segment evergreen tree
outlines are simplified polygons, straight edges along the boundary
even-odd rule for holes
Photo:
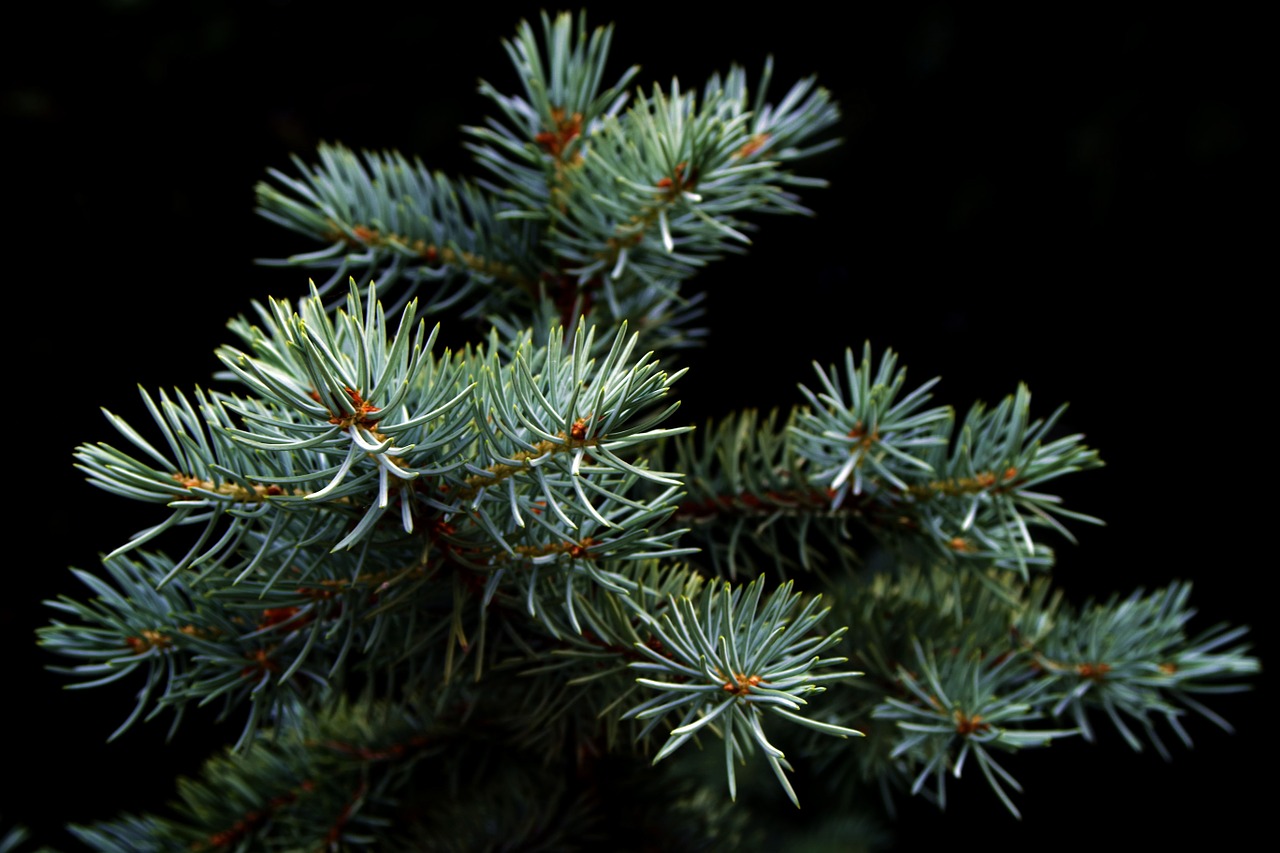
[[[577,16],[531,17],[504,46],[517,71],[481,85],[492,117],[464,131],[481,177],[446,176],[398,154],[325,144],[258,185],[258,211],[299,239],[272,280],[312,277],[310,291],[259,301],[232,322],[213,385],[143,392],[142,419],[107,415],[117,434],[80,445],[76,462],[94,485],[152,505],[149,526],[78,576],[88,592],[60,596],[41,640],[80,687],[128,681],[138,701],[117,732],[163,717],[180,742],[208,704],[237,726],[233,743],[181,789],[176,810],[80,826],[75,835],[97,849],[524,848],[645,844],[657,849],[876,842],[892,822],[883,815],[915,794],[942,807],[958,786],[979,784],[1016,815],[1021,751],[1098,733],[1164,755],[1209,722],[1227,726],[1203,694],[1242,689],[1258,666],[1241,627],[1191,628],[1190,587],[1181,583],[1073,604],[1052,583],[1054,552],[1096,521],[1056,493],[1101,461],[1055,406],[1041,411],[1023,385],[997,404],[955,409],[932,402],[932,382],[910,382],[893,351],[854,341],[806,375],[785,376],[757,352],[741,357],[747,384],[802,384],[791,407],[768,412],[731,398],[696,427],[682,418],[683,359],[695,359],[718,319],[697,275],[775,224],[766,215],[824,213],[819,165],[835,143],[841,110],[817,80],[770,85],[771,69],[730,69],[692,87],[647,84],[606,62],[611,31]],[[769,327],[768,306],[802,287],[748,289],[761,348],[804,344]],[[777,807],[791,801],[815,818],[799,824]]]

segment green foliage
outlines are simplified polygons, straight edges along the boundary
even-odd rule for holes
[[[639,677],[637,683],[661,692],[623,715],[649,721],[641,732],[642,738],[672,711],[680,714],[679,725],[670,730],[670,738],[653,758],[656,764],[706,727],[717,723],[725,746],[725,766],[731,797],[736,797],[735,764],[759,746],[793,803],[800,804],[782,770],[790,768],[782,751],[768,741],[762,726],[765,711],[825,734],[845,737],[862,733],[793,713],[808,703],[805,696],[823,692],[822,683],[858,674],[846,672],[814,674],[816,669],[843,662],[843,658],[820,658],[817,654],[840,640],[843,630],[823,636],[814,631],[826,611],[815,612],[821,597],[814,597],[802,606],[800,593],[793,592],[789,583],[775,591],[761,611],[759,604],[765,581],[763,577],[741,589],[725,583],[718,595],[715,586],[703,596],[700,614],[687,596],[681,599],[662,616],[662,625],[653,627],[662,640],[661,651],[640,644],[635,647],[652,660],[631,664],[632,668],[657,674],[659,679]]]
[[[428,721],[405,710],[365,702],[353,707],[342,703],[306,719],[271,738],[260,738],[240,753],[228,753],[206,763],[203,780],[181,780],[175,818],[133,817],[89,827],[73,827],[74,835],[95,849],[111,851],[232,850],[270,850],[366,847],[393,828],[387,813],[395,801],[387,796],[443,752],[439,737],[430,732]]]
[[[816,368],[818,384],[786,415],[743,409],[699,430],[672,422],[679,370],[664,361],[700,339],[701,297],[685,284],[706,264],[747,244],[754,213],[808,214],[794,190],[822,184],[791,169],[826,146],[839,111],[826,91],[805,79],[769,103],[770,65],[753,91],[737,67],[696,91],[672,85],[628,93],[636,69],[602,85],[611,31],[544,14],[541,37],[525,22],[506,46],[523,92],[480,87],[498,112],[466,134],[486,180],[449,179],[395,153],[357,155],[335,144],[257,189],[261,215],[322,245],[278,263],[326,273],[298,302],[274,299],[228,324],[240,343],[217,349],[225,389],[141,393],[152,423],[140,429],[106,413],[125,445],[83,444],[75,458],[91,483],[162,517],[104,557],[101,572],[75,570],[91,597],[49,602],[60,616],[40,633],[80,689],[131,678],[140,684],[136,708],[116,732],[170,710],[174,733],[187,708],[215,703],[244,724],[237,745],[184,783],[171,817],[140,816],[74,829],[78,838],[98,850],[355,848],[376,843],[415,849],[559,849],[601,840],[610,809],[659,830],[673,850],[758,839],[709,778],[668,769],[693,766],[702,740],[718,737],[730,800],[757,749],[792,803],[800,804],[787,772],[810,764],[831,801],[852,801],[870,785],[946,801],[947,782],[972,764],[1011,813],[1018,784],[997,756],[1092,731],[1105,718],[1137,749],[1135,726],[1163,753],[1154,723],[1161,718],[1185,741],[1188,710],[1226,724],[1196,697],[1245,687],[1258,668],[1238,627],[1187,636],[1189,585],[1072,610],[1050,588],[1051,538],[1092,517],[1064,508],[1054,481],[1102,464],[1080,435],[1054,435],[1062,410],[1036,418],[1025,386],[993,407],[929,407],[931,382],[912,388],[892,351]],[[425,316],[481,326],[480,343],[443,351]],[[853,815],[811,831],[874,839],[873,824]]]
[[[1195,698],[1195,694],[1233,693],[1246,688],[1242,678],[1259,672],[1259,665],[1239,642],[1247,630],[1218,625],[1190,638],[1184,627],[1195,612],[1189,606],[1190,584],[1178,583],[1145,596],[1140,589],[1121,601],[1117,596],[1105,605],[1089,601],[1079,612],[1066,611],[1039,637],[1031,633],[1036,663],[1056,679],[1060,697],[1052,710],[1056,716],[1068,711],[1085,738],[1094,738],[1088,711],[1101,709],[1131,747],[1139,751],[1143,745],[1124,718],[1139,725],[1153,746],[1168,760],[1169,756],[1151,717],[1161,717],[1188,747],[1192,740],[1180,720],[1190,709],[1230,732],[1230,724]],[[1084,661],[1073,667],[1063,666],[1062,661]]]
[[[910,788],[916,794],[931,777],[936,780],[938,804],[945,807],[945,775],[960,776],[967,757],[972,754],[994,791],[1015,815],[1019,813],[1004,789],[1004,783],[1021,791],[1017,781],[992,758],[992,749],[1014,750],[1034,746],[1046,746],[1052,739],[1072,735],[1071,731],[1030,728],[1026,725],[1044,716],[1036,700],[1048,683],[1044,681],[1027,682],[1006,676],[1012,656],[994,662],[978,655],[958,653],[959,663],[940,668],[935,657],[917,645],[913,671],[901,668],[898,681],[909,691],[906,701],[889,697],[874,711],[876,717],[898,721],[898,728],[905,734],[890,755],[909,768],[921,767]]]
[[[628,320],[654,349],[695,345],[704,333],[690,324],[700,316],[700,297],[681,293],[681,285],[711,260],[742,249],[755,225],[737,217],[750,213],[808,213],[791,187],[821,186],[825,182],[792,173],[790,166],[837,143],[820,137],[840,116],[828,93],[811,79],[797,82],[776,105],[764,100],[773,71],[768,64],[753,95],[739,66],[708,80],[701,93],[655,87],[651,95],[624,90],[639,69],[632,67],[612,87],[601,88],[611,28],[588,32],[583,18],[542,16],[543,40],[526,21],[506,47],[525,92],[510,96],[483,82],[480,90],[500,111],[482,127],[467,128],[470,150],[495,179],[474,184],[435,174],[395,153],[358,155],[340,146],[322,146],[317,167],[295,160],[301,179],[275,171],[257,190],[262,214],[327,246],[277,262],[328,272],[319,292],[328,295],[354,274],[360,281],[377,280],[385,298],[400,287],[397,307],[412,294],[424,292],[424,312],[460,307],[464,317],[486,318],[521,330],[548,305],[570,328],[580,315],[607,328]]]

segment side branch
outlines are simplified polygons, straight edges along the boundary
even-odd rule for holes
[[[261,503],[272,497],[286,496],[303,497],[309,493],[305,490],[296,488],[287,492],[276,484],[267,485],[257,484],[246,487],[231,482],[215,483],[213,481],[194,477],[179,472],[171,475],[173,480],[185,489],[208,491],[227,497],[238,503]]]
[[[511,458],[522,464],[517,465],[500,463],[489,466],[484,473],[471,475],[464,481],[465,487],[458,495],[463,500],[474,498],[482,488],[490,487],[528,469],[530,461],[547,455],[566,452],[573,449],[596,446],[603,440],[603,436],[584,438],[587,422],[584,418],[578,418],[572,426],[570,435],[558,432],[559,442],[545,439],[533,445],[532,450],[516,452]]]
[[[804,487],[791,489],[771,489],[758,493],[720,494],[681,503],[675,518],[705,519],[721,515],[756,516],[773,514],[780,511],[815,512],[831,515],[867,516],[867,510],[875,508],[878,502],[870,493],[865,492],[858,496],[860,500],[847,500],[838,506],[832,504],[836,490]],[[999,477],[991,472],[982,472],[972,477],[945,479],[910,485],[905,490],[885,482],[874,497],[888,500],[879,507],[887,514],[900,513],[904,505],[946,497],[980,494],[986,492],[997,494],[1013,485],[1018,473],[1016,468],[1010,467]],[[900,527],[914,522],[895,514],[895,526]]]
[[[698,176],[696,166],[686,174],[687,163],[681,162],[674,167],[674,176],[664,176],[655,183],[660,190],[652,202],[642,207],[640,211],[614,227],[614,235],[606,239],[604,249],[596,251],[595,256],[609,269],[616,267],[623,252],[639,246],[646,235],[657,225],[663,230],[662,239],[669,252],[672,248],[672,239],[666,224],[666,212],[684,198],[685,193],[692,195]]]
[[[327,235],[332,242],[342,242],[352,248],[389,249],[412,252],[427,265],[436,268],[448,266],[461,267],[476,273],[514,284],[531,295],[537,295],[537,283],[524,275],[513,265],[495,261],[467,251],[459,251],[447,246],[440,246],[420,238],[411,240],[404,236],[391,232],[383,232],[362,224],[349,225],[349,231],[330,219],[331,232]]]

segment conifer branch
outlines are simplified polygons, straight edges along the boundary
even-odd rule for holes
[[[107,411],[119,443],[81,444],[74,459],[94,487],[147,505],[151,525],[106,555],[98,571],[73,570],[89,594],[47,602],[58,616],[39,635],[78,690],[126,680],[138,685],[137,704],[113,735],[170,712],[172,737],[188,709],[213,703],[242,724],[236,745],[181,788],[171,816],[130,816],[72,830],[96,850],[417,848],[451,830],[463,846],[572,847],[596,824],[594,795],[610,789],[686,818],[679,841],[746,837],[714,784],[667,766],[694,760],[684,746],[714,733],[724,748],[714,762],[733,800],[747,759],[758,751],[789,801],[800,804],[788,773],[804,762],[830,795],[870,783],[944,802],[967,766],[1014,816],[1019,785],[999,756],[1093,731],[1105,719],[1132,746],[1168,754],[1160,728],[1190,743],[1186,720],[1196,714],[1229,726],[1202,698],[1248,688],[1259,667],[1242,629],[1223,625],[1192,635],[1189,584],[1071,608],[1052,585],[1053,553],[1041,534],[1099,520],[1062,506],[1055,483],[1103,464],[1081,435],[1058,435],[1062,407],[1036,418],[1027,388],[966,413],[930,403],[935,380],[912,387],[892,350],[821,366],[793,409],[762,416],[750,407],[697,431],[672,422],[680,370],[664,366],[667,353],[702,341],[703,296],[687,284],[707,263],[747,246],[757,214],[809,214],[797,191],[823,184],[792,169],[829,146],[839,107],[811,78],[770,102],[771,60],[753,87],[740,67],[692,89],[676,83],[629,91],[636,68],[604,84],[612,33],[569,15],[544,16],[503,44],[520,82],[516,95],[480,84],[496,113],[465,132],[485,180],[450,179],[396,153],[358,155],[335,143],[258,186],[259,213],[320,246],[277,263],[325,273],[299,301],[272,299],[228,324],[238,343],[217,349],[219,388],[140,393],[151,423],[138,427]],[[424,316],[449,310],[482,324],[484,337],[456,352],[439,349]],[[442,827],[441,809],[475,817],[467,832]],[[628,768],[613,789],[604,763]]]

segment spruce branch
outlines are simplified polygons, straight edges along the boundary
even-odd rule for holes
[[[750,409],[667,443],[672,466],[688,472],[688,495],[676,516],[691,525],[693,539],[706,549],[716,570],[729,575],[771,567],[816,570],[831,562],[844,571],[857,571],[860,558],[850,541],[849,524],[857,523],[905,563],[926,565],[937,560],[962,563],[982,573],[989,567],[1016,569],[1025,576],[1030,566],[1050,567],[1053,553],[1031,533],[1046,527],[1074,541],[1063,520],[1102,523],[1096,518],[1062,507],[1060,497],[1039,490],[1062,475],[1101,466],[1097,452],[1082,444],[1083,435],[1049,438],[1064,409],[1041,421],[1030,418],[1030,392],[1023,386],[993,408],[977,402],[957,427],[951,407],[924,408],[936,379],[908,392],[905,373],[890,350],[876,367],[868,343],[859,364],[847,350],[842,380],[835,367],[817,369],[822,391],[800,390],[809,405],[794,408],[782,425],[777,411],[764,418]]]
[[[484,184],[490,191],[513,202],[508,218],[539,218],[548,206],[563,203],[565,173],[581,164],[584,135],[591,135],[606,117],[616,115],[629,98],[625,90],[640,68],[631,65],[611,87],[600,90],[613,34],[613,26],[595,28],[589,38],[584,11],[575,21],[569,14],[560,14],[553,20],[544,12],[541,16],[542,43],[527,20],[518,24],[516,40],[503,40],[503,46],[518,75],[524,95],[505,95],[485,80],[480,83],[480,93],[496,105],[505,121],[490,117],[484,127],[468,127],[463,130],[477,142],[466,143],[478,162],[504,181],[501,185]]]
[[[824,772],[847,786],[876,779],[945,805],[947,774],[959,778],[971,751],[993,791],[1013,814],[1018,814],[1007,789],[1022,790],[1002,769],[989,750],[1015,751],[1077,734],[1093,740],[1090,712],[1102,711],[1135,748],[1142,746],[1124,721],[1136,722],[1166,760],[1170,757],[1153,725],[1160,716],[1190,746],[1182,721],[1189,711],[1207,715],[1220,726],[1226,723],[1190,694],[1240,691],[1259,664],[1240,640],[1246,631],[1219,626],[1193,637],[1186,632],[1188,587],[1180,583],[1146,597],[1141,592],[1074,610],[1042,575],[1023,585],[1009,570],[983,578],[969,572],[957,575],[940,563],[928,570],[905,569],[893,575],[877,574],[870,584],[844,583],[855,595],[837,596],[836,618],[852,627],[845,639],[855,651],[851,658],[866,674],[828,700],[833,720],[868,730],[867,749],[815,752]]]
[[[913,776],[910,791],[916,795],[931,781],[935,787],[933,793],[939,806],[945,808],[947,774],[959,778],[970,754],[995,794],[1016,818],[1021,816],[1005,787],[1021,791],[1021,785],[997,762],[992,750],[1014,751],[1023,748],[1045,746],[1056,739],[1069,736],[1075,731],[1026,726],[1044,716],[1035,700],[1049,685],[1041,680],[1017,684],[1022,678],[1010,672],[1013,656],[992,659],[960,650],[945,667],[917,642],[913,671],[901,669],[899,681],[908,691],[908,701],[887,697],[875,710],[874,716],[895,721],[904,734],[890,755],[908,776]]]
[[[261,181],[256,189],[260,216],[327,246],[323,249],[263,263],[329,271],[318,292],[328,297],[350,277],[378,281],[386,293],[404,277],[408,280],[394,311],[415,295],[423,297],[423,312],[438,312],[465,304],[464,316],[473,317],[501,309],[505,294],[536,294],[540,268],[529,263],[536,234],[529,225],[498,218],[499,209],[478,186],[430,171],[419,161],[410,162],[397,152],[365,152],[361,156],[339,144],[321,144],[318,153],[320,164],[312,167],[295,157],[293,161],[302,178],[294,178],[274,169],[268,173],[278,186]]]
[[[555,632],[559,621],[549,616],[540,575],[570,593],[563,598],[572,631],[579,631],[572,591],[581,579],[624,595],[637,588],[618,565],[681,555],[678,529],[662,529],[679,496],[676,476],[627,458],[634,447],[683,429],[658,427],[676,405],[659,406],[674,381],[649,354],[635,357],[636,336],[620,328],[600,360],[592,357],[594,332],[580,324],[571,342],[553,328],[544,347],[533,347],[526,332],[510,362],[499,360],[496,347],[434,357],[421,320],[410,345],[411,304],[393,332],[371,287],[364,302],[353,283],[345,310],[330,318],[316,289],[295,311],[283,301],[258,310],[266,328],[232,322],[250,351],[224,347],[218,354],[252,397],[199,393],[199,411],[181,397],[148,406],[173,455],[167,458],[119,418],[113,422],[145,455],[135,459],[104,444],[81,449],[82,465],[96,483],[124,495],[171,506],[171,517],[107,557],[108,569],[124,588],[120,594],[82,574],[103,603],[58,605],[81,618],[80,625],[56,625],[43,639],[51,648],[104,661],[72,672],[94,685],[150,662],[150,673],[129,726],[152,701],[156,709],[223,699],[225,713],[249,704],[242,745],[263,720],[278,721],[298,707],[316,708],[357,674],[413,684],[434,660],[390,650],[387,643],[403,642],[405,650],[446,645],[445,675],[453,671],[453,650],[484,625],[484,608],[504,582],[519,584],[529,610]],[[205,521],[197,543],[179,561],[147,553],[140,564],[119,556],[173,527]],[[431,582],[446,568],[483,586],[480,624],[468,628],[458,587],[443,602]],[[645,502],[628,496],[642,479],[666,488]],[[378,523],[393,500],[400,508],[398,529]],[[152,584],[172,589],[169,598],[142,591]],[[435,612],[448,619],[417,621],[422,612]],[[134,600],[153,602],[135,613]]]
[[[700,430],[673,423],[680,370],[666,367],[664,353],[702,342],[705,298],[688,284],[707,264],[749,246],[757,214],[810,214],[798,193],[824,183],[794,170],[830,146],[839,108],[813,79],[800,80],[771,103],[772,59],[754,86],[738,66],[696,88],[671,83],[631,90],[636,68],[605,84],[612,29],[588,30],[585,15],[544,15],[503,45],[519,79],[515,95],[479,84],[496,113],[464,132],[484,180],[451,179],[395,152],[358,154],[334,143],[257,186],[259,214],[320,246],[276,263],[324,273],[301,300],[271,299],[228,324],[238,343],[218,348],[218,389],[140,392],[150,423],[138,428],[107,411],[121,442],[80,445],[75,460],[92,485],[165,515],[104,557],[98,571],[73,570],[89,594],[47,602],[57,615],[39,634],[77,690],[126,681],[138,686],[136,706],[111,736],[172,711],[171,738],[189,708],[214,704],[244,724],[234,747],[181,787],[170,816],[130,816],[73,830],[96,850],[566,847],[597,837],[605,794],[623,796],[629,815],[679,817],[661,837],[680,849],[749,837],[738,800],[741,769],[758,749],[791,803],[800,804],[788,772],[811,767],[828,803],[852,801],[868,783],[945,802],[949,785],[973,765],[1012,815],[1019,786],[1000,757],[1110,724],[1137,750],[1145,737],[1164,756],[1160,720],[1190,744],[1184,721],[1196,713],[1229,728],[1202,698],[1247,688],[1260,667],[1241,629],[1223,625],[1192,635],[1189,584],[1071,608],[1049,578],[1055,556],[1040,534],[1098,520],[1061,505],[1057,480],[1103,464],[1079,434],[1058,436],[1063,409],[1034,418],[1027,388],[966,413],[930,403],[935,380],[912,387],[894,352],[846,351],[787,412],[743,409]],[[457,351],[440,350],[425,315],[445,311],[479,323],[482,337]],[[706,733],[722,739],[713,783],[684,772]]]
[[[173,737],[188,707],[221,702],[220,721],[247,710],[238,744],[244,747],[262,724],[295,721],[325,706],[350,685],[374,678],[413,684],[432,663],[429,657],[401,658],[403,645],[442,645],[447,623],[420,622],[412,611],[433,606],[422,585],[425,572],[375,571],[375,565],[396,565],[415,555],[412,548],[384,549],[373,559],[345,554],[323,558],[296,550],[288,570],[278,572],[297,586],[285,587],[278,578],[262,577],[240,581],[227,574],[207,574],[188,583],[185,573],[172,578],[172,559],[141,551],[139,560],[117,557],[103,561],[110,582],[82,570],[75,573],[97,596],[87,603],[65,596],[49,605],[75,619],[74,623],[57,620],[40,631],[41,643],[52,651],[83,662],[62,671],[80,680],[71,687],[82,689],[107,684],[138,673],[143,677],[135,709],[111,736],[113,740],[139,720],[151,720],[167,709],[175,714],[168,736]]]
[[[802,603],[803,596],[788,583],[779,588],[759,607],[766,579],[762,577],[742,587],[711,585],[696,604],[688,596],[674,601],[660,619],[648,615],[645,620],[667,654],[660,653],[644,643],[635,647],[650,660],[632,663],[631,668],[656,676],[637,678],[637,683],[660,692],[626,712],[625,716],[647,721],[639,736],[644,737],[672,714],[680,719],[653,760],[661,761],[707,726],[724,740],[726,775],[731,798],[736,798],[736,765],[759,747],[791,801],[799,806],[798,799],[783,770],[792,769],[782,752],[767,739],[762,724],[765,712],[829,735],[847,737],[861,732],[798,713],[808,702],[805,697],[824,692],[824,683],[857,676],[855,672],[818,672],[846,659],[820,657],[819,653],[840,641],[843,629],[824,636],[813,633],[826,611],[818,611],[820,597]]]
[[[689,325],[700,313],[699,298],[681,293],[681,283],[723,253],[736,251],[754,226],[735,217],[740,213],[809,213],[789,187],[820,187],[824,182],[792,174],[791,165],[838,142],[820,138],[840,117],[831,96],[810,78],[796,83],[776,106],[763,99],[773,71],[769,61],[753,98],[740,67],[708,79],[701,96],[673,85],[630,98],[625,90],[638,69],[629,68],[613,86],[601,88],[612,28],[587,29],[584,15],[541,16],[542,39],[528,22],[521,23],[516,40],[504,42],[524,95],[505,95],[485,81],[479,89],[499,109],[500,117],[466,129],[474,157],[497,181],[454,181],[396,153],[357,155],[338,144],[321,146],[318,167],[295,160],[301,179],[273,170],[257,189],[260,214],[325,246],[272,263],[328,271],[320,292],[328,295],[346,276],[378,281],[385,295],[403,285],[394,309],[419,293],[423,312],[460,308],[465,318],[525,318],[551,309],[566,327],[585,314],[605,326],[627,321],[653,335],[653,346],[687,346],[699,342],[704,331]]]
[[[128,816],[113,822],[70,827],[77,838],[98,851],[133,851],[283,849],[279,844],[310,849],[343,849],[369,845],[389,830],[388,812],[421,763],[439,759],[445,739],[444,732],[432,731],[426,718],[392,706],[343,702],[280,732],[277,738],[258,738],[247,751],[214,758],[204,766],[202,779],[181,781],[174,817]]]
[[[809,485],[802,458],[795,453],[790,432],[780,423],[777,409],[762,417],[756,410],[748,409],[704,426],[696,432],[663,442],[663,464],[686,472],[687,495],[675,517],[690,526],[690,541],[698,543],[716,575],[735,578],[742,574],[769,571],[791,574],[797,571],[824,571],[827,564],[835,561],[838,570],[853,571],[858,558],[849,541],[849,523],[854,514],[852,503],[833,508],[831,492]]]
[[[1181,720],[1189,711],[1205,717],[1221,728],[1231,732],[1231,724],[1200,702],[1195,695],[1237,692],[1250,689],[1244,678],[1260,671],[1258,660],[1248,654],[1249,644],[1241,641],[1248,629],[1218,625],[1193,636],[1187,635],[1186,624],[1196,613],[1189,605],[1191,584],[1176,583],[1147,595],[1140,589],[1123,598],[1116,596],[1104,603],[1089,601],[1078,611],[1067,607],[1053,617],[1052,628],[1023,635],[1027,650],[1034,662],[1057,686],[1053,714],[1069,716],[1087,739],[1095,738],[1089,711],[1101,711],[1135,751],[1144,745],[1130,725],[1136,725],[1163,758],[1171,757],[1154,724],[1161,717],[1188,748],[1192,741]]]

